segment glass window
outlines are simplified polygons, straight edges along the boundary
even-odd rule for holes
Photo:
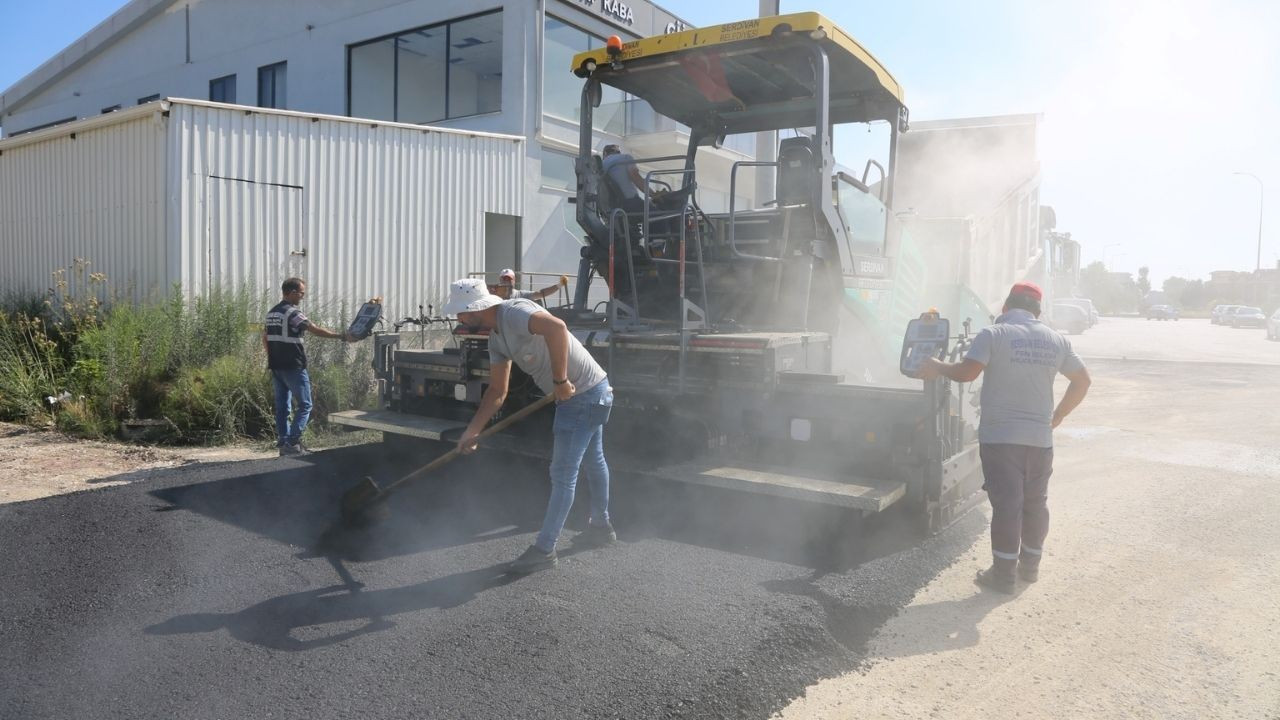
[[[286,105],[286,61],[258,68],[258,106],[262,107],[284,109]]]
[[[236,103],[236,76],[233,74],[211,80],[209,84],[209,100],[215,102]]]
[[[560,118],[576,120],[579,114],[582,81],[568,71],[574,54],[588,49],[588,34],[549,15],[545,17],[544,34],[543,91],[543,112]]]
[[[349,114],[356,117],[395,121],[395,38],[387,39],[353,47],[349,51]]]
[[[449,26],[449,52],[448,117],[460,117],[499,111],[501,107],[502,53],[502,13],[494,13],[455,22]]]
[[[405,122],[422,124],[446,118],[446,86],[448,51],[446,27],[439,27],[406,33],[396,37],[396,112],[394,119]]]
[[[576,190],[576,173],[574,165],[574,156],[543,147],[541,151],[541,184],[546,187],[568,190]]]
[[[885,207],[877,198],[854,185],[840,178],[837,185],[837,207],[846,227],[851,251],[858,254],[881,256],[884,248],[887,216]]]
[[[501,10],[481,15],[399,33],[395,36],[350,46],[348,60],[349,95],[348,111],[351,116],[422,124],[441,120],[501,111],[503,44]]]
[[[576,122],[580,115],[583,80],[575,76],[570,70],[572,59],[575,54],[605,45],[605,40],[548,15],[544,27],[543,84],[543,113]],[[627,98],[620,90],[606,86],[602,88],[601,104],[593,111],[593,126],[596,130],[621,136],[626,133]]]

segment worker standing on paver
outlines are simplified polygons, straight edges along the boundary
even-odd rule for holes
[[[1028,582],[1036,582],[1048,527],[1047,486],[1052,470],[1053,452],[1052,431],[1084,399],[1091,382],[1086,367],[1065,338],[1039,320],[1043,291],[1033,283],[1023,282],[1014,284],[994,325],[980,330],[962,362],[949,363],[930,358],[922,365],[922,377],[928,380],[943,376],[957,382],[970,382],[986,371],[981,393],[980,456],[992,511],[991,528],[993,566],[979,573],[976,582],[985,587],[1012,594],[1016,588],[1016,576]],[[1059,372],[1071,381],[1056,409],[1053,402],[1053,383]]]
[[[279,454],[285,456],[306,454],[307,450],[301,444],[302,435],[306,427],[312,407],[312,395],[302,334],[309,332],[320,337],[350,341],[348,334],[331,331],[312,323],[298,306],[306,295],[306,284],[301,278],[291,277],[282,282],[282,300],[266,314],[262,338],[272,378]],[[296,402],[291,423],[290,408]]]
[[[465,326],[489,330],[489,384],[476,411],[457,445],[464,454],[476,450],[479,435],[506,400],[512,361],[528,374],[543,392],[556,398],[556,412],[553,426],[554,442],[550,467],[552,489],[542,528],[534,544],[509,566],[509,572],[524,574],[552,567],[557,563],[556,544],[574,500],[579,468],[584,464],[592,498],[588,528],[574,539],[575,546],[596,547],[611,544],[617,539],[608,514],[609,472],[603,450],[603,432],[611,411],[614,396],[605,372],[561,320],[528,299],[503,300],[490,292],[480,278],[454,281],[443,315],[456,317]]]
[[[502,270],[499,275],[499,283],[494,289],[494,294],[505,300],[512,299],[521,299],[538,300],[543,299],[559,291],[562,287],[567,288],[568,278],[565,274],[560,277],[558,282],[538,290],[520,290],[515,287],[516,279],[516,272],[512,269],[508,268]]]

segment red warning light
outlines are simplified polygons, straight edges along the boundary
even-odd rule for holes
[[[608,52],[612,55],[620,54],[622,51],[622,41],[620,37],[616,35],[608,37],[606,45]]]

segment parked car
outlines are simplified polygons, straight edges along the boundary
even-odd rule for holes
[[[1154,319],[1159,320],[1179,320],[1180,316],[1179,310],[1175,307],[1170,305],[1153,305],[1148,308],[1146,315],[1146,319],[1150,320]]]
[[[1053,300],[1056,303],[1070,304],[1079,307],[1086,312],[1090,328],[1097,323],[1099,318],[1099,314],[1091,300],[1087,298],[1061,298]]]
[[[1278,308],[1271,316],[1267,324],[1267,339],[1275,341],[1280,341],[1280,308]]]
[[[1241,306],[1236,306],[1234,310],[1226,317],[1227,324],[1234,328],[1249,327],[1265,327],[1267,323],[1267,318],[1259,307]]]
[[[1077,305],[1055,301],[1051,306],[1051,311],[1049,324],[1052,328],[1068,334],[1082,334],[1089,326],[1089,317],[1087,311]]]
[[[1235,308],[1240,306],[1234,305],[1222,304],[1214,307],[1211,313],[1210,318],[1211,324],[1226,324],[1226,316],[1232,312]]]

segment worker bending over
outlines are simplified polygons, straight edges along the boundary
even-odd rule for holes
[[[573,503],[579,468],[584,462],[591,495],[588,529],[573,539],[576,546],[605,546],[617,540],[608,514],[609,472],[603,450],[603,430],[610,416],[613,394],[605,372],[562,321],[528,299],[503,300],[489,291],[481,279],[462,279],[453,283],[443,312],[447,316],[456,315],[460,323],[473,328],[489,330],[490,382],[476,411],[457,445],[464,454],[475,451],[480,433],[502,406],[508,390],[512,361],[528,374],[545,394],[554,395],[557,402],[553,426],[554,444],[550,469],[552,489],[542,528],[534,544],[508,567],[511,572],[524,574],[552,567],[557,563],[556,544]]]
[[[930,357],[922,367],[922,378],[933,379],[941,375],[957,382],[971,382],[986,371],[981,393],[980,454],[987,492],[992,506],[991,533],[993,565],[977,575],[979,585],[1010,594],[1017,588],[1015,574],[1027,582],[1036,582],[1048,527],[1047,484],[1052,472],[1053,451],[1052,432],[1086,396],[1091,381],[1085,366],[1065,338],[1039,321],[1043,291],[1031,282],[1014,284],[994,325],[980,330],[962,362],[948,363]],[[1071,381],[1060,402],[1054,408],[1053,383],[1059,372]]]

